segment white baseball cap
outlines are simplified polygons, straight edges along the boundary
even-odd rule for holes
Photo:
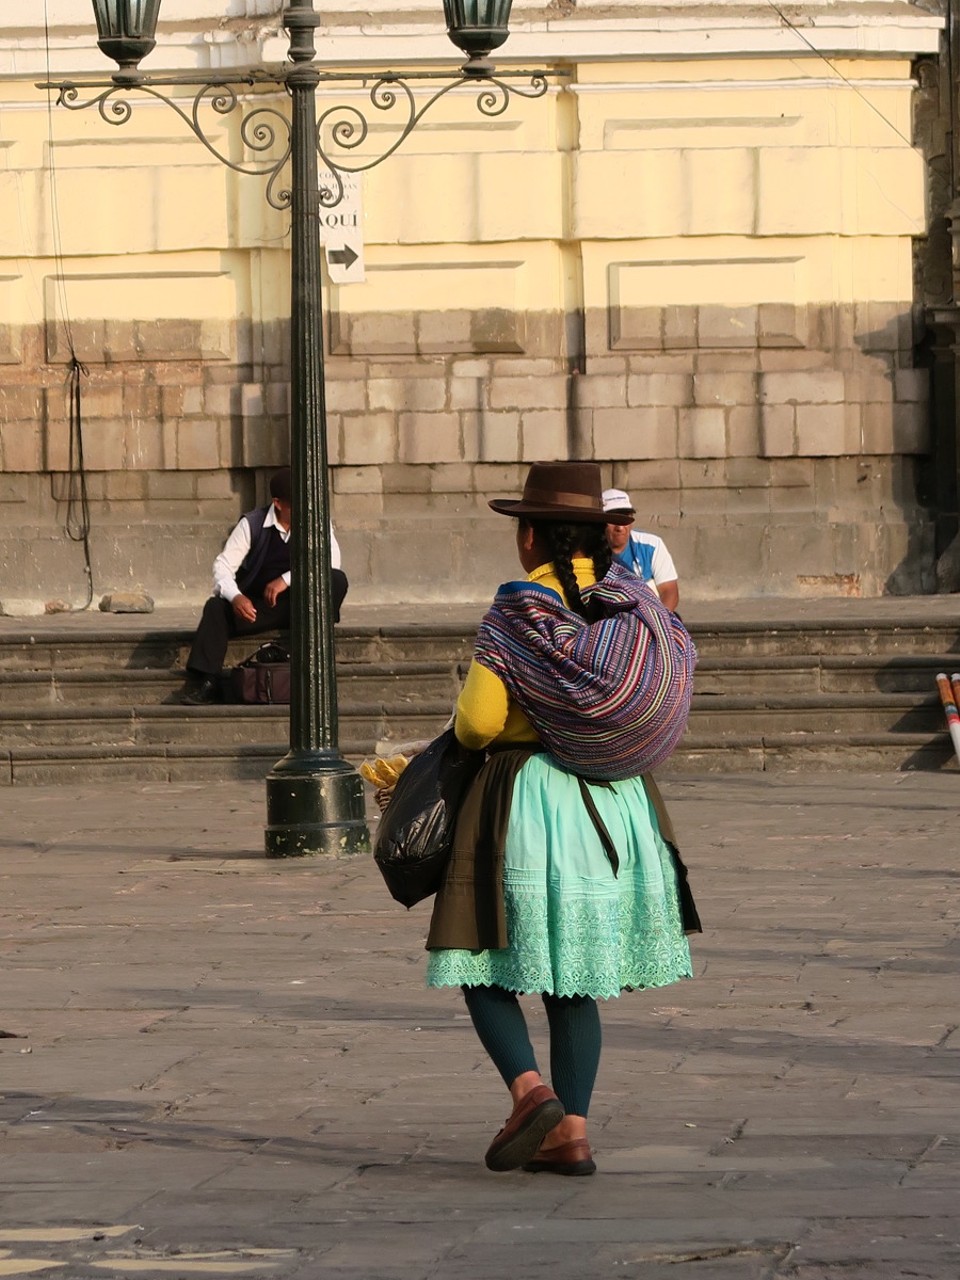
[[[635,509],[628,494],[621,489],[612,488],[603,491],[602,495],[603,507],[604,512],[626,512],[634,513]]]

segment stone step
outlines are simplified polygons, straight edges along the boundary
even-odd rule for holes
[[[224,706],[188,708],[161,705],[123,708],[23,709],[23,714],[0,712],[0,747],[67,744],[110,747],[163,745],[205,747],[215,751],[219,746],[253,746],[263,741],[283,741],[288,729],[287,707],[259,706]],[[340,738],[350,736],[367,754],[380,739],[407,741],[435,736],[452,712],[450,702],[407,706],[403,704],[360,704],[340,710]]]
[[[934,733],[893,732],[862,734],[799,733],[705,735],[688,733],[666,766],[658,774],[765,771],[810,771],[844,769],[889,771],[922,770],[960,772],[949,736],[946,732]]]
[[[183,673],[148,669],[97,670],[93,669],[69,670],[54,669],[43,671],[0,671],[0,708],[144,706],[162,704],[179,704],[184,685]],[[367,701],[384,697],[397,701],[446,698],[453,704],[460,686],[456,666],[421,662],[398,662],[373,666],[357,663],[339,665],[337,670],[338,692],[342,700]]]
[[[184,683],[168,672],[160,670],[65,670],[52,669],[43,671],[0,671],[0,704],[4,709],[40,707],[53,708],[156,704],[173,699]]]
[[[936,688],[936,673],[960,667],[960,653],[939,653],[923,655],[788,655],[746,656],[740,655],[703,657],[697,664],[695,683],[698,694],[742,694],[756,696],[769,694],[899,692],[929,693]]]
[[[740,623],[704,623],[690,626],[701,660],[731,657],[745,659],[807,657],[904,658],[949,654],[960,667],[960,631],[955,621],[905,624],[891,621],[852,619],[848,622],[817,623],[807,621],[773,625],[762,620]],[[0,671],[135,670],[183,671],[191,639],[190,632],[166,629],[104,630],[96,633],[38,627],[34,634],[0,628]],[[420,662],[454,665],[469,661],[475,628],[471,625],[417,625],[337,627],[335,642],[338,664]],[[268,635],[232,641],[227,664],[243,661]]]
[[[873,690],[885,692],[922,692],[936,689],[936,676],[938,672],[952,673],[960,668],[960,653],[944,653],[862,656],[856,655],[823,656],[820,661],[821,676],[820,687],[824,692]]]
[[[936,688],[935,674],[960,666],[960,654],[871,658],[847,656],[823,657],[742,657],[706,658],[699,663],[696,675],[697,693],[759,696],[817,693],[929,693]],[[0,705],[7,710],[20,707],[140,706],[178,702],[183,688],[183,673],[142,669],[104,670],[54,670],[40,671],[0,671]],[[386,664],[338,663],[338,690],[342,701],[363,701],[383,697],[398,701],[445,698],[455,701],[460,685],[460,664],[397,662]]]
[[[702,733],[736,733],[744,730],[816,733],[831,732],[845,734],[880,732],[936,732],[945,725],[939,696],[932,694],[856,692],[847,693],[776,695],[695,694],[690,719],[691,727]]]
[[[102,783],[118,780],[134,782],[208,781],[263,778],[287,752],[289,744],[279,739],[269,744],[223,746],[218,752],[205,747],[155,744],[112,749],[88,745],[24,746],[0,751],[0,785],[41,785],[73,782]],[[342,744],[342,752],[356,763],[363,757],[363,751],[349,750],[349,744]]]
[[[929,770],[960,772],[948,734],[889,733],[852,735],[843,738],[827,733],[705,735],[689,733],[667,765],[658,771],[658,776],[763,771],[821,771],[851,768],[882,771]],[[218,751],[190,745],[129,745],[118,751],[92,745],[23,746],[0,750],[0,786],[56,784],[72,782],[216,781],[224,778],[261,779],[287,752],[287,742],[279,740],[254,746],[222,746]],[[361,745],[344,738],[341,743],[342,754],[356,765],[367,752]]]
[[[870,659],[835,658],[813,659],[806,658],[704,659],[695,670],[697,695],[742,695],[757,698],[781,694],[865,694],[875,692],[927,695],[936,689],[936,673],[959,665],[956,654],[935,654],[928,658],[907,658],[878,665]],[[6,709],[40,707],[143,707],[160,704],[178,704],[184,686],[181,672],[129,671],[0,671],[0,706]],[[379,666],[338,666],[337,675],[338,694],[342,703],[383,698],[395,701],[456,700],[462,682],[457,668],[414,662]]]
[[[848,622],[817,623],[803,622],[774,625],[760,621],[743,624],[719,623],[702,626],[692,625],[690,629],[701,659],[726,656],[757,657],[776,655],[783,657],[808,655],[861,657],[882,655],[909,656],[949,653],[959,656],[960,628],[954,620],[908,624],[877,620],[852,620]]]
[[[78,745],[221,744],[253,744],[260,740],[282,740],[288,719],[287,707],[230,705],[190,708],[172,704],[133,706],[39,706],[0,710],[0,743],[5,747],[67,743]],[[852,694],[768,696],[695,694],[690,720],[690,732],[708,735],[779,732],[849,735],[861,733],[906,732],[934,734],[946,729],[939,699],[936,695],[857,693]],[[340,733],[370,751],[380,739],[401,741],[433,736],[450,715],[453,700],[383,699],[368,701],[340,700]]]
[[[185,669],[192,633],[162,630],[154,632],[108,631],[94,633],[40,630],[33,636],[3,631],[0,626],[0,672],[13,671],[151,670],[182,673]],[[431,627],[399,626],[387,629],[375,627],[336,629],[335,647],[338,664],[389,664],[399,662],[420,662],[452,665],[470,660],[475,630],[439,626]],[[269,633],[230,641],[226,665],[235,665],[251,655],[261,643],[274,638],[286,643],[288,637]]]
[[[883,768],[953,768],[953,755],[934,681],[937,671],[960,668],[959,630],[950,612],[929,627],[917,611],[908,621],[877,617],[822,621],[723,621],[693,627],[700,657],[690,729],[670,767],[674,771],[836,767],[843,764]],[[0,626],[0,770],[7,782],[81,777],[185,777],[262,776],[287,750],[287,708],[228,706],[184,708],[178,704],[190,634],[180,626],[100,625],[89,619],[82,626]],[[356,758],[372,753],[376,743],[433,737],[447,720],[472,649],[473,622],[460,615],[454,622],[338,627],[336,637],[341,747]],[[227,663],[239,662],[271,635],[233,641]]]

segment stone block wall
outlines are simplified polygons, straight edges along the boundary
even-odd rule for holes
[[[482,599],[516,567],[510,523],[489,512],[487,498],[517,492],[529,461],[574,457],[599,460],[606,480],[631,491],[644,524],[664,535],[679,566],[684,596],[861,594],[934,589],[931,527],[917,481],[928,446],[927,378],[914,359],[912,239],[924,231],[922,158],[909,146],[910,62],[902,53],[836,64],[863,92],[821,75],[821,63],[794,50],[787,58],[585,61],[565,90],[513,106],[494,128],[454,95],[364,187],[365,282],[326,286],[327,410],[334,514],[355,600]],[[288,262],[283,217],[267,208],[255,183],[229,176],[149,113],[122,149],[95,119],[68,119],[54,142],[61,158],[62,252],[53,256],[46,204],[46,119],[21,85],[0,190],[18,203],[25,243],[0,247],[0,600],[9,608],[80,594],[80,551],[66,533],[71,447],[64,373],[71,349],[83,363],[83,437],[97,593],[140,584],[160,602],[197,601],[208,591],[210,563],[233,519],[264,494],[266,475],[289,458]],[[156,211],[151,219],[119,216],[133,206]]]
[[[327,419],[335,516],[358,599],[481,596],[513,567],[509,524],[488,512],[486,498],[517,491],[529,461],[581,457],[600,460],[608,483],[628,488],[646,525],[664,535],[693,595],[762,594],[870,594],[931,589],[925,566],[933,563],[928,531],[916,502],[912,461],[923,454],[926,428],[926,374],[907,366],[911,352],[862,353],[860,347],[803,352],[807,368],[796,368],[796,353],[763,349],[736,352],[700,347],[681,353],[602,354],[579,362],[542,355],[328,356]],[[207,589],[210,561],[233,518],[263,496],[268,472],[288,459],[289,376],[286,364],[254,366],[173,360],[125,366],[89,364],[82,385],[83,448],[94,527],[95,582],[105,590],[140,584],[161,600],[195,599]],[[37,585],[43,600],[75,596],[80,549],[63,540],[72,446],[63,367],[46,367],[44,387],[25,361],[23,382],[14,382],[7,367],[0,391],[0,538],[4,538],[4,598],[11,609]],[[20,333],[17,342],[28,353],[39,334]]]
[[[211,551],[242,510],[248,509],[265,491],[265,474],[288,458],[286,364],[283,383],[251,386],[252,367],[204,360],[198,351],[185,351],[183,325],[153,323],[148,351],[136,324],[114,324],[110,342],[140,354],[122,363],[103,355],[100,336],[85,324],[73,327],[72,340],[82,365],[80,437],[71,426],[71,395],[66,364],[48,359],[43,328],[6,326],[3,330],[22,358],[0,369],[0,601],[7,612],[31,612],[48,601],[81,604],[86,588],[81,544],[69,535],[79,521],[79,442],[91,519],[90,548],[96,597],[112,589],[140,585],[165,602],[202,595],[210,580]]]
[[[788,594],[875,594],[933,589],[932,529],[918,499],[917,467],[928,449],[928,373],[915,367],[909,303],[885,308],[888,324],[874,329],[877,311],[848,306],[790,308],[789,331],[804,334],[804,344],[783,345],[785,308],[752,310],[753,326],[744,323],[744,308],[711,307],[706,330],[698,308],[663,308],[655,319],[647,308],[639,320],[620,317],[610,327],[649,335],[686,334],[685,343],[586,358],[585,373],[575,381],[578,456],[609,462],[617,484],[628,489],[675,551],[675,558],[695,567],[700,592],[721,595],[729,582],[755,581],[758,591]],[[602,334],[604,316],[596,316],[595,332]],[[728,346],[717,345],[718,332],[727,336]]]
[[[708,349],[680,357],[625,356],[588,360],[582,373],[558,360],[451,359],[406,367],[400,362],[352,366],[370,406],[361,405],[358,386],[330,420],[336,502],[344,529],[362,522],[365,565],[357,580],[383,593],[391,590],[389,564],[398,526],[403,525],[428,546],[462,541],[507,557],[499,564],[479,553],[473,571],[493,584],[513,566],[507,532],[486,509],[486,498],[517,491],[529,461],[579,456],[601,461],[607,482],[629,489],[646,525],[664,535],[695,596],[762,593],[859,595],[930,590],[931,537],[915,498],[914,462],[923,452],[926,429],[925,373],[891,366],[889,376],[872,375],[867,399],[835,400],[866,375],[827,369],[782,370],[758,351],[713,369],[717,353]]]

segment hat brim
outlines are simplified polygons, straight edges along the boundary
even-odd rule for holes
[[[632,520],[633,516],[622,512],[618,513],[598,511],[594,509],[566,506],[528,503],[521,500],[495,499],[487,501],[490,508],[499,514],[573,524],[626,524]]]

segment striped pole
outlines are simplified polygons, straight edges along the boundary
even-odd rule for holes
[[[944,673],[939,673],[936,678],[954,750],[960,763],[960,715],[955,697],[955,692],[960,686],[960,674],[954,673],[951,679]]]

